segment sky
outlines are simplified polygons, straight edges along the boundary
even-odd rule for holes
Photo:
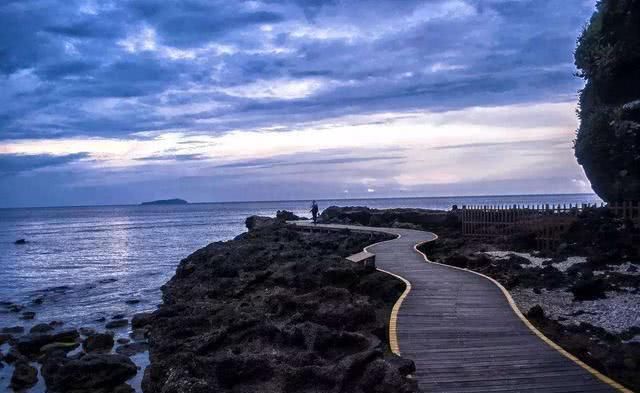
[[[574,75],[573,54],[576,40],[594,10],[596,0],[265,0],[261,1],[147,0],[90,1],[4,0],[0,10],[0,207],[123,204],[178,197],[192,202],[339,198],[592,192],[589,183],[574,158],[572,146],[578,124],[575,109],[582,80]]]

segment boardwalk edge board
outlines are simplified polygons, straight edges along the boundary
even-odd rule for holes
[[[539,338],[548,345],[598,379],[613,388],[623,393],[635,393],[619,383],[596,370],[565,350],[559,345],[547,337],[532,324],[522,313],[507,289],[502,286],[499,282],[492,278],[481,273],[472,270],[449,265],[429,260],[427,256],[417,248],[429,242],[437,240],[437,234],[433,233],[435,238],[431,240],[419,243],[414,246],[414,250],[423,256],[426,262],[442,266],[475,274],[490,281],[499,288],[507,300],[509,305],[518,318]]]
[[[623,393],[634,393],[634,392],[596,370],[565,350],[559,345],[548,338],[540,331],[522,314],[509,292],[498,282],[494,279],[481,273],[470,270],[432,261],[422,252],[417,248],[422,245],[438,239],[437,233],[422,231],[433,236],[430,240],[420,242],[412,246],[414,251],[423,257],[424,262],[474,274],[488,280],[498,287],[503,295],[506,299],[512,311],[524,325],[542,341],[569,360],[580,367],[603,383],[616,390]],[[412,288],[411,283],[405,278],[401,276],[382,269],[376,269],[379,271],[390,275],[399,279],[404,282],[406,286],[405,290],[400,296],[392,308],[389,324],[389,343],[391,351],[396,355],[400,356],[399,342],[397,336],[397,325],[398,315],[403,302],[410,292]],[[395,228],[381,228],[366,227],[366,229],[358,230],[364,232],[379,232],[393,234],[397,236],[397,238],[371,244],[364,248],[364,251],[369,252],[368,249],[379,244],[396,241],[401,238],[401,234],[394,232]],[[305,223],[289,222],[300,228],[332,230],[338,230],[337,225],[331,228],[322,226],[322,224],[312,226]]]
[[[401,354],[397,337],[397,320],[399,311],[404,300],[411,291],[411,284],[408,280],[401,276],[382,269],[375,269],[379,271],[392,276],[402,281],[405,285],[405,289],[396,301],[392,309],[389,322],[388,333],[390,350],[399,357]],[[369,252],[369,248],[380,244],[397,240],[402,237],[398,233],[396,238],[372,244],[364,248],[364,252]]]

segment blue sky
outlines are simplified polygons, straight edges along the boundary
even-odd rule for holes
[[[570,149],[578,123],[575,114],[577,95],[583,81],[574,76],[573,53],[577,36],[594,10],[595,0],[412,0],[170,1],[133,0],[115,1],[8,0],[0,8],[0,207],[127,203],[174,196],[200,201],[583,192],[591,190]]]

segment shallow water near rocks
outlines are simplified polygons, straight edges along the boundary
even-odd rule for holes
[[[127,319],[140,312],[154,310],[162,300],[160,287],[173,276],[179,261],[198,249],[214,241],[228,240],[245,231],[244,220],[249,215],[274,215],[277,210],[285,209],[308,217],[309,201],[270,202],[195,204],[172,206],[126,206],[0,209],[0,327],[25,326],[25,333],[35,324],[61,320],[66,328],[92,327],[98,331],[105,331],[105,325],[115,314],[122,314]],[[364,205],[374,208],[410,207],[414,208],[447,209],[454,204],[503,204],[596,202],[592,195],[564,195],[560,196],[523,196],[372,199],[319,201],[321,210],[331,205],[346,206]],[[138,392],[144,369],[148,363],[148,354],[144,353],[131,357],[140,369],[130,383]],[[6,365],[0,371],[0,391],[6,391],[13,368]],[[116,337],[128,337],[130,327],[115,329]],[[24,311],[36,313],[32,320],[20,319]],[[30,392],[44,392],[42,379]],[[9,311],[12,304],[24,307],[20,312]],[[26,239],[26,244],[18,245],[13,243],[20,238]]]

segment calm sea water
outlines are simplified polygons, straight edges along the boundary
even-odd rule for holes
[[[124,314],[128,317],[138,312],[154,309],[161,301],[160,286],[171,278],[179,261],[194,251],[214,241],[228,240],[245,231],[244,220],[249,215],[274,215],[277,210],[285,209],[308,217],[309,201],[284,201],[277,202],[193,204],[173,206],[120,206],[16,209],[0,209],[0,301],[24,306],[24,311],[35,311],[35,319],[28,321],[19,319],[20,313],[10,312],[4,307],[0,307],[0,327],[19,325],[28,328],[36,323],[63,320],[67,326],[89,326],[101,328],[105,322],[97,322],[102,318],[110,319],[114,314]],[[321,209],[332,205],[347,206],[364,205],[377,208],[410,207],[437,209],[448,209],[454,204],[510,204],[593,203],[601,201],[594,195],[572,195],[464,197],[344,200],[319,201]],[[15,246],[14,240],[26,238],[29,243]]]

